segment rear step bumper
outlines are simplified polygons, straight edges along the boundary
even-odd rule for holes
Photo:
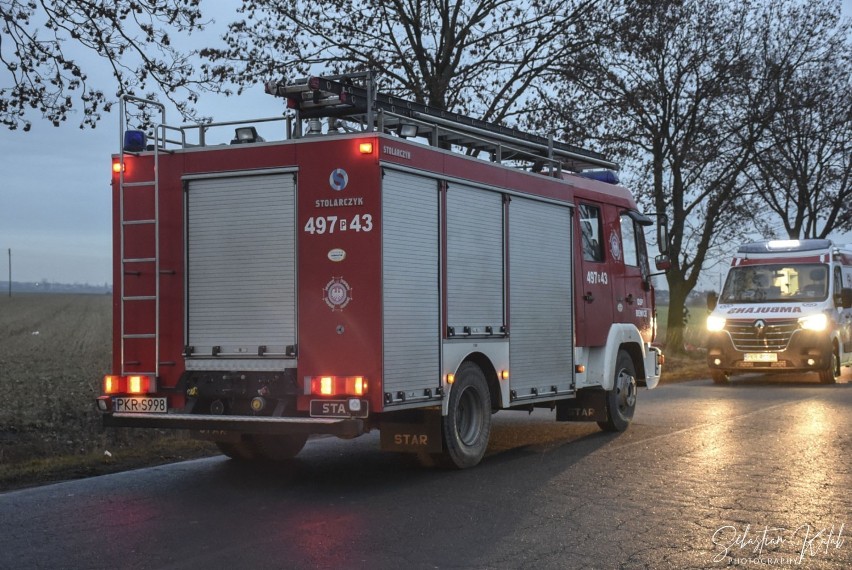
[[[176,429],[201,430],[217,430],[241,433],[270,434],[327,434],[345,438],[357,437],[367,432],[364,420],[352,418],[263,417],[243,416],[221,416],[189,414],[109,413],[102,415],[103,426],[110,427]]]

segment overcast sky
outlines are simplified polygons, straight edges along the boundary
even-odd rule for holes
[[[6,281],[8,273],[8,252],[11,248],[13,281],[39,281],[43,279],[53,282],[102,284],[112,282],[111,263],[112,252],[110,179],[111,155],[119,150],[118,114],[106,114],[96,129],[79,130],[79,116],[75,116],[57,129],[48,123],[35,121],[30,132],[0,130],[0,260],[0,281]],[[241,96],[229,98],[203,96],[198,106],[200,113],[220,121],[281,115],[284,100],[265,95],[260,85]],[[224,3],[217,3],[217,23],[225,25],[230,18],[224,11]],[[843,9],[845,17],[852,17],[852,0],[843,0]],[[166,117],[169,123],[180,123],[178,115],[174,112]],[[109,83],[99,82],[105,92],[115,91]],[[227,4],[237,5],[236,0],[227,0]]]

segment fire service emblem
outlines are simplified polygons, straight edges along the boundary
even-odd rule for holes
[[[325,286],[323,295],[325,303],[334,311],[342,311],[349,303],[352,299],[351,294],[351,288],[347,281],[342,278],[332,278]]]
[[[609,240],[611,253],[614,259],[620,262],[622,254],[621,247],[621,243],[619,238],[615,231],[612,231]]]

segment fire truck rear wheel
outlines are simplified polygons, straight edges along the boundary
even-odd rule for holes
[[[251,436],[251,443],[257,457],[270,461],[283,461],[294,458],[304,447],[308,437],[306,434],[281,435],[264,435],[258,434]]]
[[[472,362],[465,362],[460,366],[450,393],[448,414],[442,417],[442,428],[444,443],[443,465],[459,469],[472,467],[478,464],[484,455],[487,447],[491,428],[491,399],[485,376],[481,369]]]
[[[256,457],[253,447],[245,438],[247,436],[243,436],[243,439],[239,442],[233,442],[215,441],[216,445],[220,452],[228,457],[237,461],[248,461],[254,459]]]
[[[636,405],[637,387],[635,367],[632,359],[626,351],[620,350],[617,355],[613,389],[607,392],[606,404],[608,420],[597,422],[601,430],[613,432],[621,432],[627,429],[633,417]]]

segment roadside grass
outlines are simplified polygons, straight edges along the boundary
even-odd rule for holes
[[[684,350],[682,354],[676,354],[672,351],[667,351],[665,346],[662,347],[665,358],[665,363],[660,383],[663,384],[679,382],[709,377],[709,370],[706,363],[706,353],[705,348],[707,339],[706,326],[706,311],[701,307],[689,307],[688,319],[684,330]],[[668,315],[668,306],[659,306],[658,311],[658,330],[657,339],[659,343],[664,343],[666,336],[666,326]]]
[[[220,452],[210,443],[172,435],[164,435],[156,439],[148,441],[141,441],[139,445],[120,448],[115,451],[91,451],[81,454],[58,455],[49,457],[35,457],[10,463],[0,463],[0,492],[29,487],[49,483],[102,475],[214,455]]]
[[[186,432],[123,429],[103,430],[94,401],[99,394],[102,376],[111,370],[112,297],[108,295],[20,294],[0,299],[0,492],[54,482],[116,472],[218,454],[213,443],[191,439]],[[661,384],[708,377],[704,354],[697,349],[682,355],[667,354]],[[685,344],[702,347],[704,317],[693,317],[686,330]],[[658,323],[662,324],[657,338],[664,339],[667,307],[660,307]],[[693,310],[694,315],[703,315],[702,311]]]

